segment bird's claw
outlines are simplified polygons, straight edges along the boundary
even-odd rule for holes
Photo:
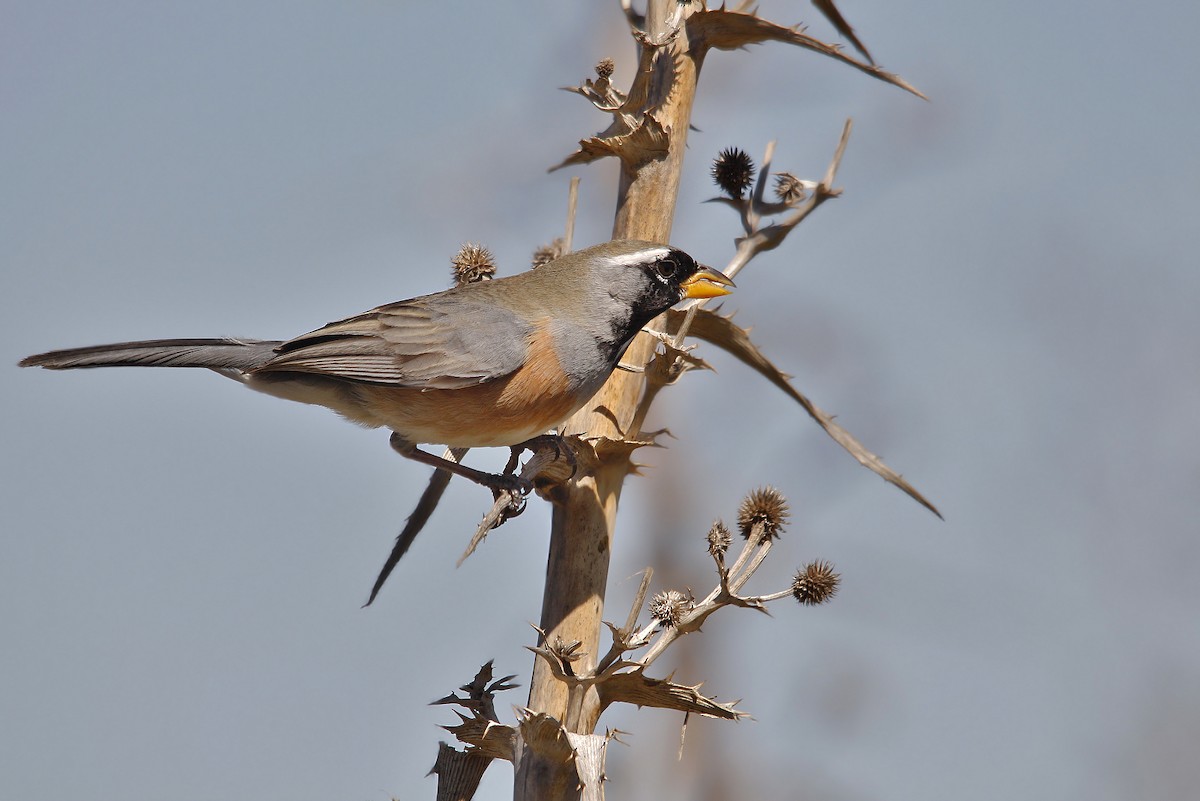
[[[563,435],[558,433],[540,435],[517,445],[512,446],[512,457],[509,464],[514,464],[521,450],[529,450],[532,454],[543,448],[548,448],[553,450],[555,461],[564,460],[570,465],[571,471],[569,478],[573,478],[578,474],[579,466],[574,450],[568,445]]]
[[[499,502],[502,495],[507,495],[507,504],[501,512],[493,527],[497,527],[510,519],[521,515],[526,509],[528,495],[532,492],[533,484],[529,480],[510,473],[495,476],[498,480],[495,486],[490,487],[493,495],[494,502]]]
[[[495,475],[490,476],[487,486],[492,490],[494,498],[498,498],[501,493],[506,492],[515,498],[523,499],[533,491],[533,482],[521,476],[509,473]]]

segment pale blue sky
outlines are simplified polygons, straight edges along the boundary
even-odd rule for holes
[[[1178,799],[1200,781],[1193,750],[1200,735],[1200,275],[1196,260],[1200,129],[1194,4],[1155,2],[939,4],[843,0],[840,5],[878,60],[930,94],[927,104],[810,54],[773,45],[708,59],[673,242],[718,266],[732,253],[735,219],[709,198],[708,159],[731,144],[755,154],[776,137],[778,166],[812,178],[822,173],[846,116],[856,122],[839,181],[846,192],[745,273],[727,304],[796,383],[941,506],[944,524],[854,464],[776,390],[706,347],[720,374],[689,376],[657,410],[677,437],[626,494],[610,592],[621,618],[636,581],[622,581],[649,562],[700,592],[712,581],[700,539],[714,515],[732,516],[745,491],[772,482],[794,502],[795,523],[755,588],[776,590],[799,562],[827,557],[845,574],[842,592],[831,606],[714,618],[678,677],[742,701],[754,722],[692,722],[682,764],[676,762],[678,717],[625,711],[603,722],[635,733],[610,756],[611,798],[698,799],[723,764],[740,797],[821,799]],[[486,243],[511,273],[561,228],[568,177],[583,176],[578,245],[605,239],[611,223],[613,164],[544,172],[606,121],[581,99],[560,91],[610,55],[627,82],[634,58],[615,3],[413,4],[371,3],[4,3],[0,34],[0,379],[8,411],[0,420],[0,799],[360,800],[433,798],[434,780],[425,778],[449,710],[427,706],[495,657],[499,672],[528,674],[544,564],[546,510],[538,505],[494,534],[460,570],[453,567],[489,497],[459,485],[371,610],[358,608],[427,474],[388,451],[385,433],[359,430],[324,412],[255,395],[205,373],[113,370],[68,375],[17,370],[17,359],[43,349],[135,338],[218,335],[287,337],[380,303],[444,287],[451,254],[465,239]],[[763,2],[764,15],[831,35],[809,3]],[[507,766],[489,771],[480,800],[509,798]],[[680,499],[665,513],[650,501],[669,484]]]

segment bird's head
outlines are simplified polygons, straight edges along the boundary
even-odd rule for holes
[[[571,254],[586,261],[588,279],[602,286],[613,299],[628,305],[631,311],[628,322],[635,332],[655,317],[686,298],[708,298],[722,296],[730,293],[733,282],[720,272],[698,263],[687,253],[671,246],[636,240],[615,240]]]

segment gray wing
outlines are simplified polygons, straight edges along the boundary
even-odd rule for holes
[[[358,316],[336,322],[281,344],[275,357],[255,372],[289,371],[319,374],[351,381],[429,389],[457,389],[497,379],[515,372],[525,361],[532,326],[513,312],[498,308],[487,299],[441,293],[383,306]]]

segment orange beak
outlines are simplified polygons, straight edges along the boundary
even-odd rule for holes
[[[721,273],[709,267],[703,266],[692,275],[681,283],[681,287],[684,291],[684,297],[691,298],[712,298],[730,294],[732,290],[728,288],[735,286],[732,280]]]

